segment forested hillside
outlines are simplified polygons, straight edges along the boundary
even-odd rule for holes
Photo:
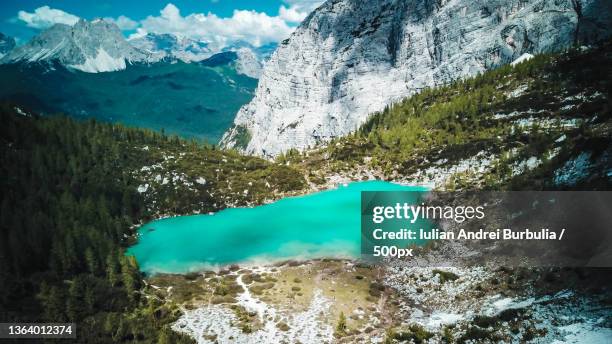
[[[229,202],[245,204],[253,197],[274,197],[273,193],[299,188],[304,184],[299,174],[285,167],[277,166],[260,159],[247,157],[148,131],[90,121],[80,122],[62,116],[41,118],[8,104],[3,104],[0,110],[1,123],[0,136],[2,163],[0,167],[1,192],[0,269],[0,321],[65,321],[78,322],[78,337],[84,342],[170,342],[189,341],[168,330],[168,325],[177,315],[174,307],[143,296],[141,292],[142,276],[134,259],[124,255],[125,249],[135,238],[136,224],[161,215],[151,209],[164,209],[165,214],[184,214],[222,209]],[[155,164],[162,154],[166,157],[176,151],[191,158],[181,164],[172,166],[172,173],[181,173],[182,179],[167,180],[161,192],[151,196],[142,190],[142,166]],[[233,193],[224,191],[228,184],[240,185],[256,179],[253,174],[270,181],[274,189],[264,188],[231,200]],[[195,172],[207,179],[195,188],[185,178]]]
[[[365,179],[375,177],[411,183],[423,183],[442,188],[533,189],[605,189],[609,187],[612,173],[612,117],[612,44],[595,48],[582,48],[559,54],[541,55],[515,66],[508,65],[473,78],[457,81],[447,86],[425,90],[372,116],[359,130],[350,136],[336,139],[328,145],[303,154],[291,151],[278,159],[303,165],[305,170],[310,171],[309,181],[321,185],[332,176]]]
[[[0,74],[4,77],[0,87],[0,101],[6,100],[27,106],[36,111],[47,114],[62,112],[73,117],[83,119],[93,118],[103,121],[156,130],[164,128],[166,132],[211,143],[217,142],[223,133],[231,124],[237,110],[251,99],[257,80],[238,73],[236,68],[226,63],[211,67],[198,64],[160,62],[152,64],[131,65],[125,70],[101,73],[88,73],[68,69],[58,63],[21,63],[0,65]]]

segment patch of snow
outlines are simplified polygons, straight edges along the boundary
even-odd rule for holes
[[[149,186],[149,184],[145,184],[143,185],[139,185],[137,191],[140,193],[144,193],[148,190]]]
[[[529,117],[527,118],[522,118],[515,121],[514,124],[513,130],[516,128],[520,129],[524,129],[532,127],[536,125],[541,128],[545,129],[558,127],[561,128],[577,128],[582,121],[581,119],[563,119],[543,118]]]
[[[506,310],[513,309],[519,309],[529,307],[535,304],[539,304],[549,302],[553,300],[565,299],[574,296],[573,292],[569,290],[563,290],[553,295],[546,295],[538,298],[532,297],[521,299],[516,299],[508,297],[503,298],[499,295],[495,295],[489,300],[490,306],[482,312],[484,314],[490,316],[496,315]]]
[[[103,48],[99,48],[96,56],[92,58],[87,56],[86,61],[79,65],[70,65],[69,67],[89,73],[108,72],[121,70],[126,69],[126,63],[125,58],[121,57],[115,58],[109,55]]]
[[[525,53],[523,54],[511,63],[512,66],[515,66],[523,62],[530,60],[534,57],[533,55],[528,53]]]
[[[509,98],[514,98],[518,97],[522,95],[529,89],[529,85],[527,84],[522,84],[514,90],[510,92],[509,92],[505,95]]]
[[[410,183],[408,184],[414,185],[415,183],[432,187],[442,186],[447,183],[451,176],[457,174],[466,173],[483,174],[489,169],[495,158],[494,154],[488,155],[485,151],[481,151],[470,158],[464,159],[450,166],[431,166],[424,170],[420,170],[406,178]]]
[[[561,147],[555,147],[555,148],[549,151],[547,155],[547,159],[552,159],[557,156],[560,152],[561,151]]]
[[[18,114],[22,116],[29,117],[31,117],[31,115],[25,112],[21,109],[18,107],[16,107],[14,108],[17,113]]]
[[[192,310],[188,310],[171,326],[176,331],[188,334],[196,340],[198,344],[207,344],[216,342],[244,344],[257,343],[298,342],[306,344],[315,344],[325,342],[331,342],[333,338],[333,330],[331,326],[323,323],[321,319],[329,310],[331,302],[323,296],[320,290],[315,290],[312,301],[307,309],[303,312],[285,315],[281,310],[276,309],[253,297],[239,277],[236,282],[246,289],[237,299],[239,305],[244,307],[248,310],[257,312],[264,324],[262,329],[249,333],[245,333],[231,324],[237,319],[232,311],[222,305],[208,305]],[[276,325],[279,319],[287,323],[289,327],[289,331],[281,331]],[[210,335],[216,336],[214,340],[210,340]]]
[[[569,105],[566,105],[560,108],[560,110],[565,111],[573,109],[576,106],[572,104],[567,104]]]
[[[589,344],[604,344],[612,342],[612,329],[595,326],[591,323],[586,322],[584,323],[576,323],[561,327],[558,329],[565,333],[564,338],[560,340],[554,340],[552,344],[574,343]]]
[[[253,297],[248,287],[243,280],[243,275],[240,275],[236,280],[237,284],[241,286],[245,290],[242,294],[238,296],[237,301],[242,306],[248,311],[256,312],[261,322],[265,322],[266,315],[270,315],[273,319],[276,314],[275,310],[271,308],[265,303]]]
[[[527,171],[533,170],[535,168],[542,164],[542,161],[538,158],[534,156],[533,156],[528,159],[520,162],[520,163],[514,165],[512,170],[512,174],[515,175],[519,175]]]
[[[435,312],[429,317],[428,321],[423,324],[426,328],[431,329],[437,329],[445,325],[451,325],[463,320],[465,319],[465,315],[459,314],[440,312]]]

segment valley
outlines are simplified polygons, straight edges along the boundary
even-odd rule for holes
[[[130,65],[125,70],[102,73],[87,73],[69,70],[59,64],[0,64],[0,72],[4,79],[0,86],[0,99],[39,113],[51,114],[62,113],[81,119],[95,118],[102,121],[157,130],[215,144],[231,124],[238,109],[252,98],[257,80],[238,73],[230,59],[223,64],[210,67],[194,63],[163,63]]]
[[[7,313],[26,317],[11,300],[31,300],[31,314],[45,314],[52,319],[80,319],[81,330],[115,341],[137,341],[164,340],[208,343],[222,339],[245,342],[270,335],[317,343],[324,339],[340,342],[392,342],[404,340],[442,342],[560,340],[587,335],[602,339],[609,335],[609,326],[596,320],[604,316],[609,293],[604,290],[610,278],[606,270],[543,268],[501,268],[493,261],[478,267],[460,266],[445,268],[414,267],[409,260],[393,260],[381,266],[336,259],[293,260],[274,264],[230,264],[215,271],[187,273],[142,275],[137,260],[126,259],[125,252],[139,240],[137,230],[144,222],[176,215],[206,214],[228,208],[256,206],[284,198],[337,187],[353,181],[381,179],[404,185],[424,184],[444,190],[492,189],[608,189],[609,179],[609,80],[594,77],[609,74],[610,46],[573,50],[568,53],[545,55],[440,88],[427,90],[375,115],[356,133],[306,152],[288,151],[273,162],[144,130],[88,121],[76,121],[60,116],[42,117],[7,104],[3,108],[3,155],[9,158],[4,180],[14,180],[14,174],[31,176],[17,184],[5,184],[6,195],[2,207],[3,221],[46,223],[45,227],[27,226],[28,230],[3,232],[14,247],[5,248],[2,297]],[[117,304],[107,304],[105,292],[90,301],[106,311],[69,306],[77,300],[86,300],[96,288],[114,292]],[[52,227],[51,245],[38,246],[24,238],[41,235],[36,229]],[[469,255],[470,246],[434,246],[425,249],[449,250],[450,256]],[[62,195],[44,213],[28,207]],[[51,277],[42,287],[36,278],[40,273]],[[558,124],[570,119],[590,126]],[[108,324],[108,331],[94,326],[99,320]],[[473,157],[487,157],[484,167],[482,160],[466,163]],[[100,269],[102,260],[111,262],[110,269]],[[568,164],[584,166],[565,173]],[[74,220],[87,226],[65,227]],[[524,117],[532,118],[528,127],[519,120]],[[551,324],[551,313],[563,320]],[[38,214],[30,220],[26,208]],[[62,209],[73,209],[70,219]],[[66,282],[80,287],[66,289]],[[70,162],[57,165],[56,158]],[[27,258],[17,252],[32,252]],[[306,325],[316,323],[318,331]],[[225,328],[222,334],[212,328]]]
[[[518,65],[503,67],[472,79],[425,91],[372,116],[357,133],[305,152],[290,151],[277,157],[276,162],[300,171],[307,183],[299,193],[338,187],[353,181],[383,179],[406,185],[420,184],[442,190],[608,190],[612,165],[608,159],[610,146],[609,126],[609,83],[596,75],[608,75],[609,44],[600,48],[571,50],[567,53],[542,55]],[[483,259],[481,250],[467,245],[447,245],[439,242],[426,249],[445,253],[454,267],[442,268],[415,267],[408,258],[391,260],[381,266],[349,261],[308,260],[264,267],[271,279],[261,285],[251,282],[237,287],[236,301],[216,299],[213,307],[195,293],[182,305],[184,314],[174,329],[195,336],[201,344],[219,340],[245,342],[266,338],[270,328],[281,327],[304,343],[317,343],[326,338],[331,342],[400,342],[404,340],[456,343],[480,342],[565,341],[582,335],[595,343],[611,335],[608,325],[596,323],[606,312],[589,311],[604,306],[609,295],[604,286],[610,278],[606,269],[500,268],[504,264],[489,257]],[[276,280],[297,266],[324,275],[328,264],[357,264],[323,276],[334,286],[330,295],[324,286],[288,290]],[[318,312],[319,334],[299,325],[301,312]],[[580,175],[574,171],[571,178],[560,178],[569,164],[580,156],[590,156]],[[207,272],[197,278],[196,285],[206,286],[217,275]],[[238,273],[255,268],[262,269],[259,262],[230,267]],[[181,275],[162,275],[157,276],[182,286]],[[249,290],[256,303],[242,304],[240,300]],[[338,300],[340,289],[353,293],[346,302]],[[309,297],[301,311],[293,310],[295,303],[302,304],[301,297]],[[279,294],[291,300],[290,304],[279,302],[274,296]],[[550,322],[551,313],[559,320],[559,327]],[[531,119],[527,127],[519,120],[525,116]],[[333,303],[329,308],[319,308],[326,300]],[[284,337],[281,331],[273,330],[275,338]],[[222,335],[214,330],[220,327],[225,329]],[[216,301],[227,307],[222,312]],[[469,257],[463,264],[459,256]],[[357,274],[346,279],[344,273]],[[265,322],[260,322],[263,309]],[[481,262],[473,268],[473,260]]]
[[[609,202],[603,197],[574,221],[580,230],[563,243],[567,258],[553,255],[544,244],[522,242],[516,246],[495,240],[505,232],[497,214],[521,220],[561,203],[559,198],[498,208],[469,206],[471,215],[484,215],[470,220],[461,198],[475,191],[611,191],[612,179],[612,4],[599,0],[497,0],[485,2],[393,0],[376,1],[332,0],[306,7],[282,1],[277,18],[263,12],[234,10],[233,17],[222,18],[213,13],[183,14],[171,3],[156,15],[147,15],[128,31],[115,17],[86,19],[47,7],[16,14],[36,35],[26,43],[0,35],[0,322],[75,322],[79,343],[288,343],[450,343],[609,343],[612,339],[610,237],[607,230],[594,237],[588,227],[593,214],[607,213]],[[420,230],[420,236],[399,244],[410,232],[398,228],[382,237],[386,258],[364,255],[373,243],[360,230],[364,216],[361,200],[363,191],[429,191],[451,192],[440,198],[449,207],[424,207],[421,211],[440,210],[445,232]],[[398,205],[373,211],[373,221],[382,228],[397,219],[413,217],[415,228],[424,228],[416,209]],[[560,233],[538,228],[521,234],[553,239]],[[58,22],[30,21],[42,13],[63,14]],[[471,220],[495,233],[460,229]],[[266,35],[254,39],[244,28],[254,24]],[[588,196],[572,196],[570,203],[592,203]],[[459,233],[470,240],[442,240],[444,236]],[[273,31],[279,29],[290,37],[280,40]],[[588,250],[586,258],[567,248]]]

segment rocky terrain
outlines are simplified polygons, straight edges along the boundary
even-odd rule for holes
[[[160,275],[149,280],[158,297],[176,304],[183,312],[172,329],[188,334],[200,343],[227,342],[252,342],[273,337],[289,343],[298,338],[301,343],[525,343],[605,343],[612,339],[609,280],[609,270],[564,268],[506,267],[494,259],[485,259],[485,264],[470,264],[470,258],[481,255],[468,245],[436,243],[427,248],[437,258],[446,255],[446,262],[390,260],[381,265],[371,265],[350,261],[313,261],[264,267],[232,267],[189,277]],[[304,172],[310,190],[322,190],[355,180],[384,179],[406,184],[424,184],[443,190],[490,189],[608,190],[612,171],[610,144],[609,80],[597,76],[609,74],[610,45],[597,48],[582,48],[565,54],[541,56],[407,99],[372,117],[357,133],[333,141],[329,145],[302,153],[292,152],[280,156],[276,161]],[[225,296],[215,295],[218,282],[234,285]],[[253,272],[262,275],[254,283],[248,275]],[[457,120],[467,130],[449,125]],[[474,120],[470,108],[479,114]],[[304,318],[318,312],[318,318]]]
[[[198,343],[250,343],[263,341],[313,343],[473,343],[564,342],[603,343],[612,336],[608,306],[610,295],[605,286],[607,274],[595,271],[567,269],[517,269],[486,266],[469,268],[437,268],[415,267],[409,262],[394,261],[382,267],[342,260],[316,260],[304,262],[291,261],[269,266],[230,266],[217,272],[210,271],[185,275],[157,275],[147,280],[146,294],[160,302],[175,305],[182,313],[172,329],[192,336]]]
[[[610,44],[597,48],[584,47],[567,54],[540,56],[516,66],[507,66],[472,79],[409,98],[374,116],[356,133],[333,141],[328,145],[300,154],[292,153],[281,156],[280,160],[305,167],[310,185],[315,189],[354,180],[384,179],[412,185],[418,184],[446,190],[475,189],[501,190],[570,189],[594,190],[607,189],[612,171],[609,106],[610,99],[610,82],[598,76],[611,74],[607,64],[610,58]]]
[[[267,65],[259,84],[255,98],[238,113],[233,128],[228,131],[221,143],[228,147],[234,147],[248,153],[272,157],[293,148],[304,149],[349,133],[359,127],[371,113],[425,88],[473,75],[516,60],[525,54],[559,51],[577,44],[587,44],[609,36],[612,13],[610,2],[598,0],[578,1],[567,0],[553,2],[540,0],[528,1],[501,0],[497,1],[435,1],[389,0],[374,2],[336,0],[326,2],[306,19],[289,39],[283,42]]]

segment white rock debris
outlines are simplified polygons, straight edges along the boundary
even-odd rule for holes
[[[496,159],[495,155],[482,151],[471,157],[460,161],[453,164],[449,164],[445,166],[431,166],[425,169],[403,178],[405,184],[415,184],[433,187],[442,187],[448,182],[450,177],[456,174],[469,173],[477,175],[481,175],[488,171],[492,164]]]
[[[511,63],[512,66],[515,66],[523,62],[530,60],[534,57],[533,55],[528,53],[525,53]]]
[[[137,189],[137,190],[139,193],[143,193],[147,192],[147,191],[149,188],[149,184],[145,184],[143,185],[139,185]]]
[[[20,108],[18,107],[14,107],[14,108],[17,113],[18,114],[22,116],[29,117],[31,117],[31,115],[27,113]]]
[[[192,310],[185,310],[184,315],[171,327],[176,331],[186,333],[195,339],[199,344],[218,343],[269,343],[286,341],[291,342],[298,341],[305,344],[314,344],[324,342],[330,342],[333,338],[333,328],[321,321],[322,317],[328,313],[332,302],[324,297],[320,290],[315,290],[311,303],[305,311],[296,313],[285,312],[281,309],[276,309],[253,296],[240,275],[235,281],[244,288],[244,292],[237,297],[237,304],[249,311],[257,313],[259,319],[263,324],[262,328],[251,333],[245,333],[231,324],[237,318],[230,309],[221,305],[208,305]],[[283,331],[276,326],[280,318],[290,327],[287,331]]]

